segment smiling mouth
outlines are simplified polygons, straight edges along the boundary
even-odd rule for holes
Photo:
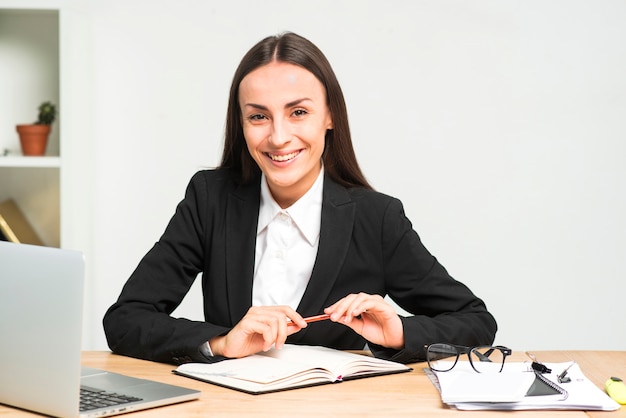
[[[278,155],[267,153],[266,154],[272,161],[281,162],[285,162],[291,160],[297,156],[298,154],[299,156],[300,151],[296,151],[288,154]]]

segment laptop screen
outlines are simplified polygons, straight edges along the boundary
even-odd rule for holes
[[[0,402],[26,409],[44,412],[51,415],[66,416],[76,416],[79,399],[83,287],[84,267],[83,255],[79,252],[55,248],[0,242],[0,333],[2,340],[0,351]]]

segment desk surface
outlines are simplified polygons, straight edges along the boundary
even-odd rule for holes
[[[415,363],[413,372],[357,380],[334,384],[260,395],[251,395],[171,374],[174,366],[129,358],[105,352],[84,352],[82,365],[202,390],[202,394],[199,400],[123,415],[130,418],[183,416],[188,417],[218,416],[223,417],[291,417],[295,416],[322,418],[330,416],[345,417],[359,416],[390,417],[456,417],[460,416],[487,417],[511,417],[512,412],[490,411],[479,411],[473,412],[453,410],[442,404],[438,393],[423,371],[426,363]],[[536,351],[536,355],[542,362],[564,362],[576,360],[587,377],[601,388],[609,376],[620,376],[626,379],[626,351]],[[599,418],[626,417],[626,406],[615,412],[552,411],[520,411],[513,413],[516,417],[569,417],[594,417]],[[0,416],[41,416],[0,405]],[[510,361],[526,361],[523,352],[515,352]]]

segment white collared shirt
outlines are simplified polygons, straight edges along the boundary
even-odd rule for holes
[[[309,281],[315,261],[319,243],[323,189],[323,167],[313,186],[297,201],[287,209],[282,209],[273,198],[263,174],[261,181],[261,199],[258,222],[253,289],[253,306],[289,305],[295,310],[299,304]]]

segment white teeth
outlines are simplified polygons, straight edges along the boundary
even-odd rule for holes
[[[298,155],[298,151],[292,153],[283,155],[278,155],[268,154],[270,158],[274,161],[277,161],[282,162],[287,161],[293,158]]]

